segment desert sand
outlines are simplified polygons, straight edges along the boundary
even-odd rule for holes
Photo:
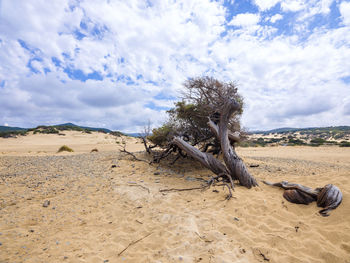
[[[179,160],[173,167],[165,163],[150,165],[119,152],[123,141],[127,143],[129,151],[135,152],[139,158],[147,160],[141,142],[134,138],[115,137],[100,133],[85,134],[78,132],[65,132],[66,136],[36,134],[17,138],[0,139],[0,262],[208,262],[350,262],[350,149],[335,147],[288,147],[236,148],[248,167],[252,164],[260,166],[248,170],[259,180],[278,181],[285,180],[313,187],[321,187],[329,183],[337,185],[343,193],[343,203],[327,217],[322,217],[318,214],[319,208],[314,203],[307,206],[290,203],[283,199],[281,189],[261,184],[253,190],[236,185],[232,200],[225,200],[227,189],[214,187],[204,191],[196,190],[180,192],[160,192],[161,189],[198,187],[211,176],[211,172],[190,161]],[[58,148],[64,144],[74,149],[73,153],[57,153]],[[91,152],[96,147],[98,152]]]

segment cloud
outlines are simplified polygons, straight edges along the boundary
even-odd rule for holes
[[[281,3],[281,7],[284,12],[290,11],[291,12],[296,12],[301,10],[305,8],[306,6],[306,5],[305,1],[301,0],[282,0]]]
[[[259,14],[247,13],[243,13],[245,14],[239,14],[232,18],[232,19],[228,24],[228,25],[242,27],[247,27],[255,25],[260,22],[260,18]]]
[[[340,12],[343,20],[343,23],[346,25],[350,25],[350,2],[342,2],[339,7]]]
[[[268,10],[273,7],[278,3],[281,1],[279,0],[254,0],[254,3],[258,6],[261,11],[265,11]]]
[[[275,14],[277,15],[272,15],[274,16],[270,17],[269,21],[270,19],[271,23],[274,23],[279,20],[283,19],[283,16],[280,14]]]
[[[225,81],[236,80],[246,103],[242,125],[252,129],[265,129],[286,126],[334,125],[350,123],[349,104],[350,49],[348,2],[342,2],[339,6],[341,17],[336,17],[338,7],[332,0],[312,1],[281,0],[253,1],[257,7],[232,10],[220,1],[199,0],[177,1],[143,1],[139,0],[121,1],[81,1],[59,0],[18,1],[2,0],[0,13],[0,122],[15,126],[31,127],[41,124],[54,124],[68,121],[83,125],[98,126],[127,131],[140,131],[150,118],[155,127],[166,119],[165,109],[171,107],[182,90],[183,81],[191,77],[209,75]],[[233,5],[244,6],[243,2],[235,1]]]

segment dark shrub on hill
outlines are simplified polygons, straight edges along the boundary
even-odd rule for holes
[[[350,142],[345,141],[341,141],[339,145],[341,147],[350,147]]]

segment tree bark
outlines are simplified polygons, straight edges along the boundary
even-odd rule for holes
[[[219,135],[219,129],[217,125],[209,118],[209,119],[208,123],[207,123],[211,130],[215,135],[218,140],[220,140]],[[228,137],[231,143],[231,144],[235,142],[239,142],[241,140],[239,132],[235,132],[233,133],[229,131],[228,132]]]
[[[224,161],[231,177],[239,180],[240,184],[250,189],[253,186],[257,186],[258,184],[255,179],[248,171],[244,163],[240,157],[236,153],[230,143],[228,136],[228,132],[227,125],[232,114],[239,109],[239,105],[236,101],[232,99],[228,99],[224,105],[221,113],[219,127],[219,135],[221,147],[223,153]]]
[[[202,152],[193,146],[189,144],[180,138],[176,136],[173,140],[173,144],[177,145],[180,149],[187,153],[190,156],[199,162],[204,166],[209,169],[214,173],[218,175],[225,174],[227,173],[227,170],[225,166],[217,159],[211,154]]]

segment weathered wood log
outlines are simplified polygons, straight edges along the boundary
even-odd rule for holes
[[[285,190],[283,194],[283,196],[287,201],[298,204],[304,204],[306,205],[314,201],[316,201],[315,197],[314,197],[311,195],[301,191],[293,189],[289,190]]]
[[[202,152],[200,150],[193,146],[189,144],[180,138],[179,137],[175,137],[172,142],[172,143],[176,145],[190,156],[199,162],[204,166],[209,169],[214,173],[218,175],[224,174],[228,172],[225,166],[217,159],[211,154]]]
[[[317,205],[320,207],[324,207],[324,209],[320,210],[319,213],[324,216],[328,216],[330,211],[335,209],[341,204],[342,200],[342,194],[339,188],[334,185],[330,184],[327,184],[326,186],[322,188],[322,189],[317,197]]]
[[[271,183],[266,181],[262,181],[267,185],[276,186],[285,189],[283,196],[286,200],[293,203],[302,204],[308,204],[316,200],[318,207],[325,207],[318,212],[323,216],[329,216],[329,212],[335,209],[339,206],[342,201],[342,194],[340,190],[336,185],[328,184],[322,188],[313,189],[299,184],[289,183],[286,181],[275,183]]]
[[[221,113],[219,125],[219,135],[221,147],[223,154],[225,164],[231,176],[239,180],[240,184],[250,189],[253,186],[257,186],[258,184],[254,177],[249,173],[243,161],[238,156],[231,145],[228,136],[228,132],[227,125],[232,114],[239,109],[240,106],[237,101],[228,98],[226,102],[223,106]]]
[[[312,188],[301,185],[300,184],[290,183],[288,181],[284,181],[275,183],[272,183],[265,181],[262,182],[264,183],[271,186],[276,186],[282,188],[286,190],[297,190],[301,192],[309,195],[315,198],[315,202],[316,200],[320,190],[318,189],[320,188],[312,189]]]

